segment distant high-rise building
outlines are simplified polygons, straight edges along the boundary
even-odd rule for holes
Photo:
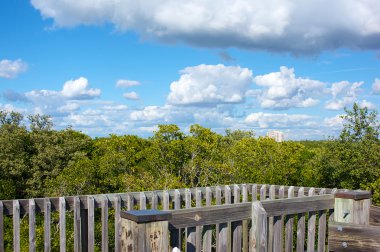
[[[273,138],[276,142],[280,142],[284,141],[284,133],[280,131],[272,130],[274,131],[269,131],[267,134],[268,137]]]

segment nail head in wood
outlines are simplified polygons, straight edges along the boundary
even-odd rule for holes
[[[124,219],[131,220],[137,223],[144,223],[162,221],[167,221],[171,219],[172,215],[172,213],[168,211],[163,211],[152,209],[148,209],[150,210],[140,210],[122,211],[120,216]]]

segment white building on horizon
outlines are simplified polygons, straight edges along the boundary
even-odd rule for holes
[[[267,136],[274,139],[276,142],[280,142],[284,141],[284,133],[280,131],[273,130],[268,132],[267,131]]]

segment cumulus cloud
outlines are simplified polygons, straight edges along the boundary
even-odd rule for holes
[[[341,129],[343,124],[343,119],[341,115],[335,115],[337,116],[325,118],[324,120],[324,124],[328,127],[334,129]]]
[[[70,80],[64,83],[61,93],[64,97],[71,99],[79,99],[77,100],[84,99],[91,99],[97,97],[99,97],[101,93],[100,89],[96,89],[88,88],[89,84],[87,79],[83,77],[74,80]]]
[[[121,79],[116,82],[116,87],[120,87],[123,88],[128,87],[137,86],[141,84],[139,81],[129,80],[123,79]]]
[[[316,127],[316,123],[313,116],[308,115],[304,114],[290,114],[284,113],[280,114],[270,113],[256,112],[258,113],[252,113],[247,116],[244,121],[249,125],[256,127],[263,128],[278,128],[278,129],[290,127],[295,128]]]
[[[366,100],[362,100],[359,104],[360,107],[362,108],[366,107],[366,108],[371,110],[376,109],[376,105],[371,102],[370,102]]]
[[[331,93],[332,97],[332,99],[328,101],[327,102],[325,106],[326,109],[333,110],[339,110],[350,105],[356,101],[359,93],[361,89],[360,88],[363,84],[363,82],[357,82],[351,83],[347,81],[340,81],[342,82],[333,83],[330,89],[329,89]]]
[[[374,94],[380,94],[380,79],[376,78],[372,86],[372,90]]]
[[[131,120],[136,121],[149,121],[164,120],[165,117],[167,112],[165,108],[157,106],[148,106],[140,110],[136,110],[132,112],[131,111],[130,118]]]
[[[31,0],[32,5],[39,10],[43,18],[50,18],[54,20],[54,25],[60,27],[72,27],[80,25],[99,25],[105,23],[111,23],[120,31],[135,31],[146,37],[150,37],[166,42],[185,42],[196,46],[224,48],[233,47],[280,52],[292,52],[296,54],[307,54],[340,48],[369,49],[379,49],[380,29],[380,5],[377,0],[358,1],[354,0],[324,0],[298,1],[286,0],[282,1],[272,0],[263,1],[259,0],[216,1],[210,0],[199,1],[193,0],[186,1],[160,0],[155,1],[143,0],[137,2],[132,0],[117,1],[101,0],[96,1],[84,0]]]
[[[255,92],[262,108],[273,109],[286,109],[294,107],[310,107],[319,103],[318,97],[324,92],[325,87],[325,83],[319,81],[306,78],[296,78],[293,68],[289,68],[282,66],[279,72],[274,72],[264,75],[254,77],[254,82],[259,86],[264,88],[259,92],[258,90],[254,91],[250,90],[246,95],[254,96]]]
[[[63,113],[67,112],[71,112],[76,111],[80,109],[80,105],[78,103],[70,102],[68,103],[64,104],[66,105],[61,106],[57,109],[59,112],[63,112]]]
[[[170,86],[170,92],[167,98],[168,104],[183,105],[209,105],[213,106],[217,104],[224,103],[231,104],[244,102],[245,93],[252,82],[252,71],[246,68],[242,68],[238,66],[225,66],[221,64],[217,65],[203,65],[188,67],[181,71],[181,75],[178,81],[172,82]]]
[[[0,77],[11,79],[11,78],[15,78],[21,73],[26,71],[27,69],[27,64],[20,59],[13,61],[6,59],[0,61]]]
[[[123,94],[123,97],[129,100],[138,100],[139,98],[138,94],[137,93],[132,91],[133,92],[127,92]]]

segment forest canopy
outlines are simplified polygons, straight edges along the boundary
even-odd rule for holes
[[[30,115],[24,118],[22,114],[15,112],[0,111],[0,199],[90,194],[175,188],[237,183],[258,183],[356,189],[372,190],[375,203],[380,203],[380,156],[379,123],[377,119],[377,111],[370,111],[355,104],[342,117],[344,124],[340,137],[321,141],[287,141],[279,143],[268,137],[256,137],[253,131],[228,130],[223,134],[218,134],[209,129],[196,124],[191,126],[188,134],[183,133],[176,124],[160,125],[151,138],[143,138],[133,135],[113,135],[94,139],[69,127],[63,130],[54,130],[51,118],[46,115]]]

